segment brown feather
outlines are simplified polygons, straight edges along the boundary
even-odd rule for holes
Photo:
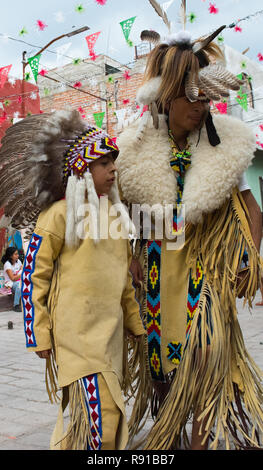
[[[180,9],[182,25],[183,25],[183,29],[185,30],[186,23],[187,19],[186,14],[186,0],[182,0],[181,3],[181,9]]]
[[[166,14],[166,12],[164,12],[159,3],[155,0],[149,0],[150,3],[155,10],[158,15],[160,16],[167,27],[170,32],[171,25]]]
[[[142,41],[147,41],[151,43],[157,44],[160,40],[160,34],[155,31],[151,30],[143,30],[141,33],[140,37]]]

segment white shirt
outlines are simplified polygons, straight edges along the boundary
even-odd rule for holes
[[[15,264],[12,264],[8,261],[5,262],[4,267],[4,276],[5,282],[11,281],[10,280],[10,279],[7,272],[5,271],[10,270],[12,270],[13,274],[16,275],[18,274],[21,269],[22,265],[21,261],[18,259]]]
[[[242,192],[246,190],[250,190],[251,189],[248,184],[247,180],[246,175],[244,172],[242,176],[240,179],[238,187],[240,192]]]

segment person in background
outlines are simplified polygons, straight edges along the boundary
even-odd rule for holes
[[[4,271],[5,287],[11,288],[14,295],[14,299],[13,310],[17,312],[22,312],[21,305],[21,287],[20,283],[22,268],[22,264],[20,260],[18,251],[16,247],[8,247],[3,257],[2,258],[2,262],[4,266]]]

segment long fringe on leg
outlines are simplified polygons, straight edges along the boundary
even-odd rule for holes
[[[240,288],[238,284],[238,274],[243,253],[247,251],[249,259],[249,268],[247,272],[245,300],[251,306],[258,287],[261,274],[262,263],[251,237],[241,196],[235,191],[231,199],[222,209],[208,216],[204,222],[195,228],[189,245],[188,266],[194,270],[198,259],[206,276],[200,297],[199,308],[193,320],[189,337],[184,352],[183,358],[179,366],[170,391],[159,412],[155,423],[149,435],[145,449],[169,449],[175,441],[179,445],[181,436],[186,434],[186,426],[189,419],[197,409],[201,410],[198,419],[201,425],[200,431],[203,437],[203,443],[212,436],[211,449],[217,449],[220,437],[225,441],[226,449],[230,449],[232,440],[236,448],[260,448],[260,439],[263,432],[263,399],[262,374],[246,351],[242,334],[237,320],[236,299]],[[207,321],[208,310],[211,309],[211,322]]]

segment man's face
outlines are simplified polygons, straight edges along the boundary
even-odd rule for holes
[[[185,131],[190,132],[200,128],[203,121],[205,115],[208,109],[208,105],[207,101],[202,101],[190,102],[186,96],[181,96],[181,97],[174,99],[171,103],[169,110],[169,123],[171,130],[179,128]]]
[[[102,157],[93,162],[91,162],[89,166],[91,174],[92,175],[96,191],[98,195],[109,194],[111,188],[115,180],[115,173],[116,169],[115,165],[114,160],[111,154]]]

